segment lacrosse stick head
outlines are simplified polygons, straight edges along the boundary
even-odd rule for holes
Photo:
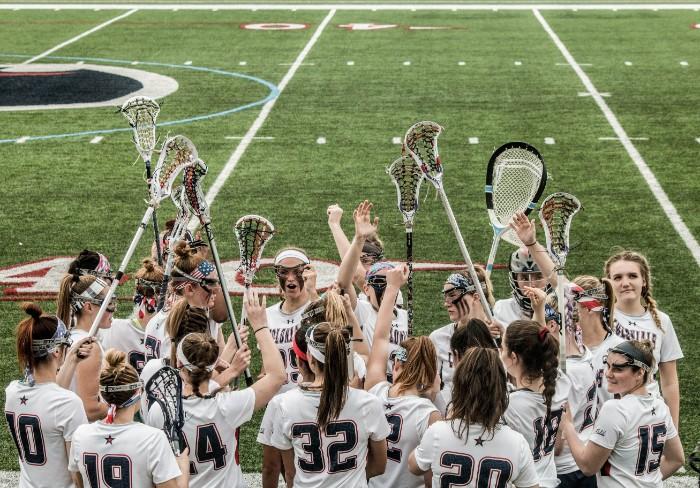
[[[133,131],[133,140],[136,147],[143,160],[149,162],[156,143],[156,120],[160,110],[159,104],[149,97],[138,96],[131,98],[124,103],[120,110],[127,120]]]
[[[485,193],[487,210],[491,224],[497,231],[508,227],[509,221],[516,212],[522,211],[527,215],[534,209],[546,185],[547,176],[544,160],[535,147],[523,142],[508,142],[495,150],[490,159],[487,167]],[[513,229],[509,229],[502,234],[501,238],[514,245],[521,248],[522,244]]]
[[[183,436],[182,429],[184,425],[184,415],[182,403],[182,380],[178,371],[172,367],[165,366],[156,372],[156,374],[150,378],[145,387],[146,393],[149,399],[158,403],[162,411],[164,422],[163,428],[171,445],[173,451],[177,456],[181,453],[183,442]]]
[[[403,217],[403,222],[407,229],[412,229],[415,214],[419,206],[419,191],[424,175],[421,169],[412,157],[403,156],[392,163],[386,171],[390,176],[397,189],[398,207]]]
[[[268,241],[273,237],[275,230],[273,225],[266,219],[257,215],[247,215],[240,218],[234,225],[234,231],[238,241],[240,252],[240,264],[239,269],[244,276],[245,284],[248,287],[252,282],[262,256],[263,250]]]
[[[196,215],[203,224],[209,218],[208,207],[201,185],[202,178],[207,174],[208,168],[206,164],[200,159],[196,159],[194,165],[185,169],[183,179],[183,183],[187,203],[192,214]]]
[[[540,208],[539,216],[546,234],[546,247],[551,257],[560,268],[564,267],[569,250],[569,235],[571,223],[574,216],[580,210],[581,205],[578,199],[574,196],[570,194],[562,192],[558,192],[548,196],[542,203]]]
[[[423,121],[415,124],[409,128],[404,137],[403,150],[403,154],[412,157],[426,177],[431,181],[436,188],[441,185],[443,169],[440,159],[438,149],[437,140],[443,129],[439,124],[429,121]]]
[[[175,178],[186,168],[194,165],[197,158],[197,150],[191,141],[183,136],[179,135],[167,139],[162,147],[160,156],[153,175],[153,179],[150,188],[152,200],[157,203],[170,196]]]

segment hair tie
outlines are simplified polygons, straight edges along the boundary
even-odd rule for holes
[[[107,415],[105,419],[105,423],[110,424],[114,423],[113,422],[117,407],[115,404],[109,404]]]
[[[549,332],[549,330],[546,326],[542,326],[539,331],[538,334],[538,338],[540,343],[544,343],[546,337]]]

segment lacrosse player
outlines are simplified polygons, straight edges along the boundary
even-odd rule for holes
[[[471,319],[478,319],[485,323],[487,319],[481,304],[479,296],[469,274],[465,271],[448,275],[442,291],[444,298],[443,303],[448,313],[451,323],[435,330],[429,336],[435,346],[438,355],[439,371],[442,384],[442,391],[436,396],[435,405],[444,416],[447,412],[447,403],[452,385],[452,377],[455,367],[455,363],[450,344],[451,338],[457,329],[467,325]],[[483,267],[476,265],[475,270],[479,278],[480,284],[489,302],[493,303],[490,281],[487,277]]]
[[[216,273],[214,265],[202,257],[197,248],[191,248],[186,241],[178,241],[175,246],[174,250],[176,257],[172,277],[173,294],[194,307],[209,309],[214,306],[216,298],[220,291],[219,278]],[[171,354],[171,338],[167,335],[165,324],[170,310],[169,306],[155,314],[146,326],[144,334],[145,359],[148,361],[154,358],[167,357]],[[223,350],[224,340],[220,325],[211,319],[210,324],[210,333]]]
[[[287,248],[280,251],[274,259],[274,267],[281,291],[281,301],[267,308],[267,320],[272,336],[283,359],[287,376],[287,380],[280,393],[292,389],[299,379],[299,374],[292,345],[294,335],[300,324],[302,313],[310,301],[318,298],[316,290],[316,274],[306,253],[298,248]]]
[[[145,258],[140,269],[135,273],[136,287],[134,297],[134,306],[132,316],[126,319],[114,319],[111,328],[107,330],[102,339],[102,344],[105,349],[113,348],[126,353],[128,361],[140,374],[145,364],[144,341],[144,333],[146,325],[156,313],[156,304],[163,277],[163,271],[151,258]]]
[[[538,478],[529,446],[522,435],[500,421],[508,405],[508,397],[505,372],[496,350],[476,347],[468,349],[457,367],[454,376],[454,396],[452,406],[446,420],[437,422],[428,428],[416,449],[410,454],[408,466],[413,475],[432,474],[432,487],[437,488],[444,486],[466,486],[471,487],[490,486],[492,482],[497,486],[538,487]]]
[[[530,300],[525,291],[525,287],[534,287],[548,290],[552,289],[534,259],[526,248],[516,250],[512,253],[509,262],[509,282],[512,292],[511,298],[496,301],[493,310],[494,317],[506,326],[511,322],[517,320],[532,319],[533,310]]]
[[[90,274],[66,274],[62,280],[57,299],[57,315],[64,323],[71,324],[70,333],[73,342],[78,342],[88,337],[89,331],[102,303],[110,285],[107,281]],[[96,347],[91,348],[90,355],[78,364],[69,387],[83,400],[85,411],[89,420],[93,421],[103,418],[107,411],[106,406],[98,400],[99,374],[103,353],[103,349],[100,343],[96,342]],[[113,296],[111,301],[98,325],[100,329],[108,329],[111,325],[112,320],[117,304],[117,297]]]
[[[654,367],[651,380],[655,380],[657,371],[660,375],[659,382],[653,381],[648,387],[650,392],[658,394],[660,386],[663,397],[669,407],[675,426],[679,429],[679,407],[680,397],[676,361],[684,357],[671,320],[668,315],[659,310],[652,294],[652,278],[649,263],[642,254],[632,251],[621,251],[607,259],[604,268],[604,275],[613,282],[617,300],[613,328],[614,333],[626,340],[650,340],[654,346]]]
[[[347,328],[334,327],[326,322],[310,327],[306,332],[309,364],[314,374],[314,381],[284,393],[278,404],[278,412],[272,436],[272,444],[282,451],[288,488],[294,486],[299,488],[323,486],[332,487],[366,487],[368,479],[383,473],[386,465],[387,449],[386,438],[390,432],[380,400],[367,392],[349,387],[349,364],[352,360],[350,344],[350,335]]]
[[[254,411],[261,409],[273,398],[285,381],[284,365],[267,325],[264,298],[260,304],[257,293],[253,289],[245,300],[247,316],[259,345],[266,374],[251,387],[238,391],[223,392],[212,390],[210,381],[219,358],[217,342],[205,333],[189,333],[176,346],[177,366],[183,379],[183,407],[185,415],[184,435],[191,450],[190,461],[190,487],[245,487],[237,455],[237,428],[252,418]],[[157,403],[149,409],[148,425],[163,426],[163,416]],[[249,354],[243,369],[248,366],[250,359]]]
[[[559,344],[557,339],[546,326],[534,321],[514,321],[506,329],[502,344],[501,356],[507,372],[513,378],[515,389],[510,393],[508,407],[503,418],[509,426],[524,436],[530,448],[538,476],[540,487],[555,487],[559,484],[554,459],[554,450],[559,424],[570,390],[570,382],[565,375],[559,374],[558,365]]]
[[[370,215],[372,204],[365,200],[359,204],[353,214],[355,225],[355,235],[348,251],[342,260],[337,279],[339,287],[347,293],[363,332],[364,341],[371,352],[378,311],[383,299],[386,288],[386,273],[395,267],[387,262],[380,262],[373,264],[367,272],[363,289],[369,300],[358,300],[352,282],[352,277],[359,261],[361,251],[367,237],[375,233],[378,223],[378,219],[371,220]],[[395,306],[395,297],[392,303],[393,317],[390,335],[390,353],[397,348],[408,336],[408,315],[406,311]],[[387,362],[386,370],[387,378],[391,378],[391,363]]]
[[[110,350],[105,354],[105,366],[100,373],[100,396],[109,405],[107,417],[103,420],[79,427],[74,434],[67,468],[72,472],[76,486],[97,488],[103,486],[183,488],[188,486],[188,458],[186,449],[177,459],[174,455],[167,438],[162,431],[134,421],[134,416],[139,407],[142,385],[135,369],[126,362],[126,354],[120,351]]]
[[[434,345],[427,336],[409,338],[391,353],[393,365],[393,385],[386,381],[386,363],[389,358],[390,332],[393,315],[393,303],[400,287],[406,283],[408,278],[408,267],[403,265],[387,272],[387,288],[378,316],[365,386],[366,391],[381,399],[387,421],[391,427],[391,432],[387,439],[387,464],[385,473],[371,479],[369,485],[376,488],[391,486],[414,488],[426,486],[430,481],[413,474],[408,470],[408,456],[416,448],[427,428],[443,417],[432,402],[439,389],[440,380],[437,369],[437,356]]]
[[[20,469],[19,488],[73,487],[73,482],[67,468],[71,442],[75,431],[79,425],[88,423],[82,402],[76,394],[58,385],[57,372],[60,366],[63,371],[74,369],[75,364],[88,355],[93,344],[88,343],[78,344],[66,354],[66,350],[71,344],[70,334],[64,323],[55,316],[45,315],[37,304],[26,303],[21,306],[28,316],[18,324],[16,336],[17,354],[19,366],[24,369],[24,380],[12,381],[6,389],[5,415],[9,430],[18,452]]]
[[[619,397],[605,402],[587,444],[578,438],[576,429],[568,412],[563,416],[561,428],[577,464],[584,474],[597,477],[597,487],[604,488],[660,487],[663,480],[675,473],[684,463],[683,449],[668,406],[662,399],[648,391],[646,387],[654,369],[653,344],[649,341],[626,341],[610,349],[606,358],[608,386],[610,393]]]

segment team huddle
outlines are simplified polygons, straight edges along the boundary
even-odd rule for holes
[[[28,316],[17,327],[17,356],[25,377],[6,387],[5,417],[20,458],[20,487],[245,487],[238,452],[239,429],[259,410],[265,409],[257,440],[262,446],[262,481],[265,488],[277,487],[281,475],[288,487],[557,487],[658,487],[685,463],[679,433],[679,390],[676,362],[683,356],[672,322],[653,299],[651,270],[645,256],[633,251],[618,251],[591,274],[567,279],[537,239],[534,222],[518,211],[509,226],[524,245],[510,256],[508,271],[512,297],[495,301],[488,272],[481,266],[447,275],[441,285],[446,324],[426,336],[411,336],[402,292],[409,278],[408,265],[387,263],[370,203],[362,202],[353,212],[355,235],[350,241],[341,229],[342,208],[328,207],[328,224],[342,262],[334,285],[319,296],[313,263],[303,249],[288,247],[275,254],[274,268],[280,289],[280,301],[271,306],[252,288],[244,295],[245,322],[227,338],[221,328],[228,314],[216,268],[209,260],[210,247],[190,235],[170,246],[167,229],[158,248],[175,255],[164,306],[159,310],[158,297],[165,272],[154,257],[144,259],[137,273],[132,315],[115,319],[116,301],[107,304],[96,338],[88,334],[114,278],[106,256],[86,250],[74,260],[60,285],[56,315],[45,314],[35,303],[22,305]],[[181,453],[164,431],[168,414],[143,388],[161,369],[175,367],[182,381],[180,397],[184,418]],[[238,386],[251,361],[248,338],[255,337],[263,368],[248,388]],[[566,321],[556,306],[555,289],[566,290]],[[560,367],[560,346],[566,349],[565,367]],[[562,321],[572,333],[560,334]]]

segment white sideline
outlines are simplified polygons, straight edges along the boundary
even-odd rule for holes
[[[278,85],[279,95],[266,103],[251,126],[246,133],[207,192],[205,199],[210,206],[230,176],[249,145],[269,115],[277,100],[293,77],[314,45],[324,30],[335,14],[336,10],[332,9],[326,16],[317,28]],[[188,227],[192,230],[196,229],[199,223],[198,219],[193,218],[190,222]]]
[[[46,56],[95,32],[136,12],[139,9],[132,9],[127,12],[94,27],[68,40],[63,42],[48,50],[21,63],[25,65],[36,61]]]
[[[676,231],[689,249],[697,264],[700,268],[700,245],[684,222],[657,179],[632,142],[616,117],[588,76],[578,64],[566,47],[541,14],[538,9],[533,9],[533,13],[544,29],[553,41],[569,64],[574,70],[587,90],[602,112],[622,144],[642,175]]]
[[[397,11],[436,10],[530,10],[534,8],[540,10],[683,10],[700,9],[700,4],[633,4],[535,4],[449,4],[354,4],[350,3],[300,4],[251,3],[247,4],[219,4],[215,3],[207,4],[152,4],[146,3],[138,4],[100,3],[83,4],[59,3],[44,4],[32,3],[22,4],[14,3],[0,4],[0,10],[6,9],[17,10],[46,10],[50,9],[83,10],[105,9],[120,10],[131,8],[139,10],[171,10],[175,8],[179,10],[294,10],[393,10]]]

